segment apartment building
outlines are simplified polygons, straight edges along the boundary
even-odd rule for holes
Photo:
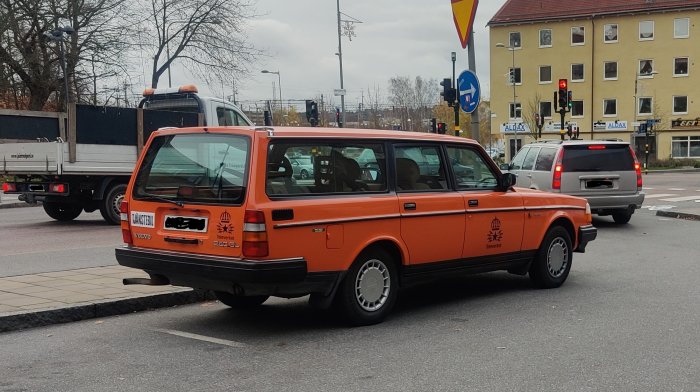
[[[559,138],[561,126],[558,103],[554,101],[559,79],[566,79],[573,96],[571,110],[565,117],[565,125],[578,127],[582,139],[617,138],[633,143],[641,160],[648,148],[650,159],[689,158],[700,159],[700,64],[696,64],[700,57],[700,0],[604,0],[575,2],[556,0],[509,0],[489,22],[490,30],[492,133],[505,140],[508,158],[522,145],[532,141],[537,133],[535,113],[543,114],[542,138]]]

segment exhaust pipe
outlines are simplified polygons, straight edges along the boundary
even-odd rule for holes
[[[165,276],[159,275],[150,275],[150,278],[127,278],[123,279],[123,285],[149,285],[153,286],[166,285],[170,284],[169,280]]]

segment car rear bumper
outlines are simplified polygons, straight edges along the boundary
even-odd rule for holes
[[[154,250],[126,246],[114,249],[119,265],[145,270],[151,277],[166,278],[171,285],[240,293],[242,289],[245,295],[263,295],[296,296],[317,293],[329,294],[342,277],[341,272],[308,272],[306,260],[302,258],[297,258],[274,260],[250,260]]]
[[[579,226],[578,237],[578,247],[574,250],[577,252],[584,253],[586,247],[589,242],[595,240],[597,236],[597,228],[591,225]]]
[[[635,210],[641,208],[643,202],[646,194],[640,191],[639,193],[629,195],[602,195],[598,196],[582,195],[578,197],[584,197],[590,205],[595,214],[598,209],[602,210],[621,209],[629,209],[630,206],[634,206]]]

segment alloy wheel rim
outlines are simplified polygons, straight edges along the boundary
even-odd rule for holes
[[[547,265],[550,275],[555,278],[559,278],[564,272],[568,264],[569,251],[566,243],[562,237],[557,237],[550,245],[547,254]]]
[[[378,310],[386,303],[391,288],[389,271],[385,264],[379,260],[373,259],[365,262],[361,267],[357,275],[355,283],[355,295],[357,302],[362,309],[366,311],[373,312]]]
[[[120,216],[121,212],[120,207],[121,207],[121,203],[124,198],[124,194],[120,194],[115,197],[113,202],[112,205],[113,212],[116,216]]]

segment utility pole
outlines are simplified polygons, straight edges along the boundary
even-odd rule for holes
[[[340,6],[340,0],[337,0],[337,14],[338,36],[338,53],[340,73],[340,89],[344,90],[343,74],[342,51],[341,19]],[[341,107],[340,120],[338,126],[342,127],[345,122],[345,98],[344,94],[341,94]]]
[[[456,93],[456,97],[457,99],[454,103],[454,132],[455,136],[460,136],[459,112],[459,102],[458,98],[460,94]],[[451,52],[452,67],[453,72],[452,79],[452,88],[456,91],[457,82],[456,79],[456,52]]]
[[[470,35],[469,33],[468,46],[469,70],[476,74],[475,54],[474,45],[474,33],[472,30]],[[477,143],[480,142],[479,121],[479,112],[478,107],[471,114],[471,119],[472,137]]]

